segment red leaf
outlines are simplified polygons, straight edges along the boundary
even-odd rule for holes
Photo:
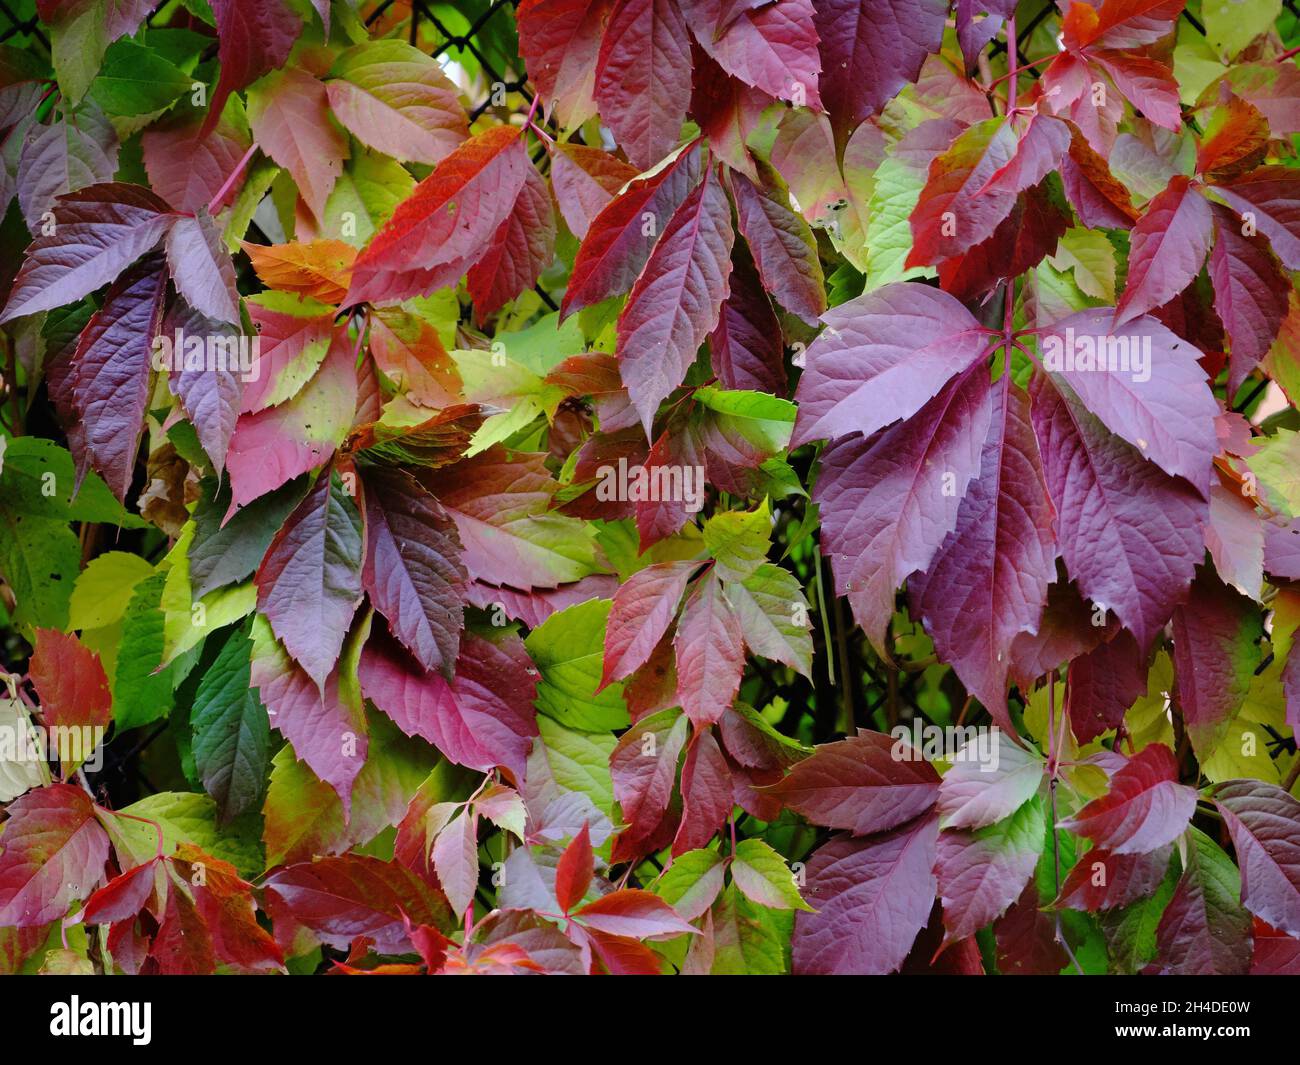
[[[588,823],[584,822],[582,829],[573,839],[562,855],[556,868],[555,892],[562,912],[567,914],[582,901],[592,880],[594,872],[594,861]]]
[[[1081,744],[1086,744],[1109,730],[1119,728],[1127,710],[1147,690],[1147,662],[1131,633],[1122,629],[1110,641],[1071,661],[1068,672],[1065,711],[1069,717],[1072,732]]]
[[[638,170],[602,150],[572,143],[557,143],[551,151],[551,180],[560,210],[571,232],[581,240],[586,236],[592,221],[625,185],[637,176]]]
[[[511,213],[530,164],[517,128],[500,125],[470,139],[445,158],[396,210],[356,261],[346,303],[395,302],[451,285],[487,252],[493,236]]]
[[[1258,168],[1245,176],[1225,184],[1217,184],[1212,187],[1243,218],[1249,213],[1255,227],[1269,239],[1274,252],[1289,270],[1300,270],[1300,172],[1286,166],[1272,165]]]
[[[153,125],[140,136],[143,160],[151,187],[177,211],[195,212],[208,206],[240,164],[250,144],[247,130],[242,131],[224,123],[219,124],[205,136],[200,136],[198,122],[182,125]],[[213,208],[218,211],[229,205],[240,190],[241,179],[236,178]]]
[[[735,201],[738,224],[765,287],[781,305],[810,324],[815,324],[826,309],[823,274],[812,231],[802,217],[791,210],[788,204],[788,194],[778,191],[775,174],[764,172],[765,184],[760,188],[742,174],[731,172],[728,180]]]
[[[617,349],[622,379],[648,433],[659,403],[680,385],[694,361],[699,347],[718,323],[721,305],[727,294],[731,248],[735,237],[730,224],[730,206],[716,173],[710,169],[703,182],[678,207],[634,285],[618,321]]]
[[[795,764],[787,776],[767,791],[812,823],[861,835],[888,831],[924,813],[934,804],[939,790],[939,777],[929,762],[905,742],[884,734],[863,730],[854,736],[817,747],[813,755]]]
[[[1138,217],[1138,212],[1133,208],[1129,192],[1111,173],[1105,159],[1096,152],[1076,128],[1072,132],[1072,140],[1068,155],[1061,160],[1061,174],[1066,194],[1084,226],[1129,229]]]
[[[1041,910],[1036,885],[1032,882],[1026,886],[1021,897],[997,923],[995,930],[998,969],[1004,975],[1057,975],[1069,962],[1069,958],[1061,944],[1055,939],[1055,922],[1053,917]]]
[[[652,564],[634,573],[615,592],[606,628],[604,666],[600,688],[626,677],[646,662],[672,623],[689,580],[699,563],[678,561]]]
[[[78,484],[91,465],[102,475],[109,488],[123,502],[132,482],[143,419],[149,396],[151,349],[159,328],[168,275],[161,255],[151,255],[134,264],[111,286],[100,309],[91,318],[80,337],[72,361],[74,405],[80,415],[85,454],[78,459]]]
[[[744,664],[744,648],[740,622],[727,600],[715,570],[710,570],[697,583],[685,602],[674,643],[677,661],[679,703],[697,729],[718,720],[733,703],[738,689]]]
[[[318,686],[322,686],[336,661],[362,593],[362,522],[356,506],[332,471],[327,469],[278,532],[256,574],[259,611],[268,618],[277,637]]]
[[[66,635],[54,629],[36,628],[35,650],[30,660],[29,673],[41,701],[41,714],[46,727],[107,728],[111,721],[111,698],[107,677],[97,654],[83,645],[75,635]]]
[[[1172,70],[1165,64],[1150,58],[1118,51],[1094,50],[1089,53],[1096,65],[1108,74],[1121,94],[1152,123],[1176,131],[1181,127],[1182,117],[1179,102],[1179,87]]]
[[[821,69],[814,6],[811,0],[787,0],[780,4],[751,4],[749,9],[730,13],[725,25],[721,17],[707,17],[721,9],[721,0],[695,0],[690,17],[700,46],[728,73],[770,96],[821,111],[822,107],[818,92],[818,75]],[[700,19],[718,27],[711,33],[694,24]]]
[[[1209,204],[1184,176],[1174,176],[1165,190],[1151,200],[1142,217],[1133,228],[1128,279],[1116,312],[1116,324],[1121,324],[1162,305],[1191,283],[1203,264],[1211,239],[1212,221]]]
[[[574,912],[573,916],[595,931],[611,935],[640,939],[669,939],[681,934],[696,934],[697,930],[682,920],[669,905],[657,896],[639,889],[622,889],[603,896]]]
[[[638,278],[662,229],[688,195],[699,183],[703,174],[702,154],[697,146],[691,146],[659,173],[634,182],[612,200],[592,219],[575,261],[561,304],[561,319],[576,311],[627,291]],[[647,226],[647,218],[653,220],[653,229]]]
[[[831,0],[815,4],[815,27],[818,35],[822,72],[820,80],[820,94],[841,142],[865,119],[883,108],[905,84],[916,81],[926,56],[939,50],[949,5],[943,0]]]
[[[1258,643],[1263,634],[1261,618],[1255,604],[1224,584],[1212,569],[1203,567],[1193,582],[1189,602],[1178,607],[1173,616],[1174,663],[1178,682],[1178,697],[1189,739],[1198,758],[1203,761],[1211,756],[1225,736],[1228,726],[1245,700],[1263,653]]]
[[[900,968],[920,930],[925,927],[935,897],[936,881],[933,871],[939,823],[935,817],[925,817],[888,833],[862,840],[840,835],[818,849],[807,862],[805,898],[818,912],[796,914],[793,941],[793,969],[797,975],[883,975]]]
[[[682,771],[681,788],[683,799],[682,822],[673,843],[672,854],[676,857],[688,851],[706,846],[726,820],[733,808],[733,785],[725,758],[711,730],[694,733],[688,748]]]
[[[1150,852],[1139,854],[1113,854],[1095,847],[1081,856],[1062,885],[1055,906],[1091,912],[1110,910],[1153,896],[1166,876],[1173,848],[1171,844]]]
[[[775,310],[764,289],[745,244],[738,242],[733,247],[729,293],[723,304],[717,326],[708,338],[713,367],[724,387],[730,389],[760,391],[782,396],[788,394],[782,329]]]
[[[1027,807],[1002,822],[978,831],[945,831],[940,833],[937,846],[935,872],[943,908],[946,942],[964,940],[1000,917],[1020,896],[1031,879],[1043,848],[1043,820],[1040,803],[1037,808]],[[1035,811],[1030,815],[1023,813],[1026,809]]]
[[[507,302],[533,286],[554,255],[556,231],[551,197],[545,182],[534,166],[529,166],[513,209],[494,235],[486,252],[468,271],[467,284],[477,321],[481,324]]]
[[[460,559],[461,547],[454,523],[434,498],[413,477],[401,470],[367,467],[363,475],[367,544],[361,582],[376,609],[388,619],[390,630],[426,670],[440,669],[448,675],[457,655],[463,623],[463,602],[468,576]]]
[[[82,922],[87,925],[109,924],[124,921],[133,921],[145,906],[154,890],[159,863],[155,860],[143,863],[114,878],[90,896],[81,916]]]
[[[1202,530],[1209,509],[1206,503],[1190,485],[1167,475],[1104,426],[1072,396],[1067,398],[1043,376],[1037,374],[1031,382],[1032,413],[1050,492],[1059,514],[1058,538],[1067,569],[1086,598],[1113,611],[1144,648],[1148,648],[1185,592],[1204,553]],[[1093,378],[1119,376],[1093,373]]]
[[[291,67],[276,72],[260,85],[261,93],[249,99],[249,121],[256,143],[292,176],[306,205],[316,219],[323,219],[327,200],[348,156],[348,141],[334,124],[330,113],[325,85],[304,70]]]
[[[1243,905],[1267,924],[1300,938],[1300,802],[1279,787],[1261,781],[1241,780],[1227,783],[1217,790],[1213,797],[1231,835],[1241,872],[1241,896]]]
[[[263,75],[283,66],[302,28],[301,18],[282,0],[213,0],[212,6],[217,22],[217,35],[219,43],[220,78],[214,91],[201,135],[206,135],[216,123],[231,92],[245,87]]]
[[[602,32],[612,4],[611,0],[522,0],[516,13],[521,54],[526,58],[529,74],[548,107],[553,107],[561,124],[568,129],[578,126],[595,112],[595,103],[592,96],[594,76]]]
[[[1036,630],[1055,574],[1056,541],[1053,532],[1055,512],[1048,494],[1026,394],[1005,377],[994,393],[990,430],[984,446],[979,477],[970,486],[958,511],[956,526],[944,542],[926,571],[908,581],[913,617],[921,617],[942,658],[953,665],[965,686],[990,712],[1004,730],[1015,733],[1006,708],[1006,683],[1011,661],[1011,644],[1020,633]]]
[[[1162,975],[1244,975],[1249,968],[1251,917],[1240,905],[1236,872],[1227,856],[1205,835],[1194,829],[1190,833],[1183,876],[1159,923],[1156,934],[1158,953],[1155,971]]]
[[[678,757],[686,740],[688,721],[677,709],[670,709],[642,718],[620,738],[610,758],[610,767],[615,797],[619,803],[623,818],[634,836],[646,837],[657,828],[668,806],[676,776]]]
[[[444,896],[402,865],[363,855],[349,854],[291,866],[271,874],[265,881],[267,907],[274,924],[276,940],[288,950],[299,927],[307,929],[314,938],[342,951],[358,936],[370,937],[379,953],[398,954],[410,951],[407,921],[412,926],[427,925],[449,932],[454,921]]]
[[[408,735],[419,736],[434,744],[449,761],[485,772],[502,765],[521,781],[532,736],[537,735],[533,702],[538,675],[517,634],[508,634],[496,642],[470,633],[463,636],[452,682],[448,683],[441,675],[423,670],[383,630],[374,631],[363,649],[358,672],[363,692]]]
[[[166,236],[166,250],[169,266],[178,291],[187,303],[206,316],[223,323],[239,324],[239,296],[235,286],[234,268],[217,228],[204,207],[199,207],[194,217],[181,217],[174,222]]]
[[[1255,919],[1253,926],[1254,948],[1250,975],[1300,975],[1300,940],[1273,929],[1259,919]]]
[[[253,886],[243,880],[232,865],[208,855],[192,844],[182,843],[172,861],[181,876],[191,884],[197,909],[206,927],[217,960],[247,973],[280,969],[284,960],[280,948],[271,935],[257,923]]]
[[[240,345],[249,343],[241,337],[238,326],[211,319],[177,298],[164,320],[163,334],[173,342],[173,358],[181,362],[180,369],[173,363],[168,374],[168,385],[193,425],[201,445],[217,470],[222,471],[243,402],[244,382],[240,365]],[[206,359],[195,362],[184,356],[183,348],[189,346],[194,337],[207,344],[217,341],[227,343],[225,363],[209,364]],[[174,345],[183,335],[186,339],[180,350]]]
[[[691,68],[690,39],[684,17],[674,0],[620,0],[603,32],[595,76],[594,92],[602,117],[631,161],[646,170],[669,153],[677,144],[690,100],[690,80],[681,74]]]
[[[869,435],[901,418],[910,418],[944,387],[946,382],[989,351],[989,337],[966,308],[951,295],[920,284],[895,283],[858,297],[825,313],[826,329],[805,353],[805,368],[795,394],[799,409],[791,444],[793,448],[819,438],[836,439],[854,434]]]
[[[1231,340],[1229,395],[1235,395],[1248,375],[1271,348],[1287,315],[1290,283],[1261,236],[1245,236],[1235,213],[1215,203],[1212,207],[1215,234],[1210,263],[1210,276],[1213,284],[1215,308]]]
[[[1196,790],[1177,782],[1177,765],[1170,749],[1161,744],[1150,744],[1111,777],[1109,793],[1085,805],[1073,818],[1060,822],[1059,826],[1091,840],[1097,846],[1117,855],[1146,853],[1160,849],[1178,837],[1186,827],[1196,805]]]
[[[8,805],[0,861],[0,925],[22,928],[43,925],[65,917],[72,901],[89,897],[102,880],[109,851],[109,838],[96,819],[94,803],[80,788],[65,784],[55,784],[25,793]]]

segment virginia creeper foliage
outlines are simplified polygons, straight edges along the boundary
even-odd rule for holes
[[[428,5],[347,0],[10,0],[18,23],[0,47],[0,339],[4,385],[0,455],[0,971],[97,973],[1228,974],[1300,972],[1300,478],[1300,17],[1276,0],[473,0]]]

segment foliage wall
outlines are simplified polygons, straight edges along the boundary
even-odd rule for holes
[[[1300,295],[1300,18],[1285,0],[484,0],[421,4],[313,0],[8,0],[0,9],[0,340],[4,382],[0,463],[0,972],[1265,973],[1300,970],[1300,653],[1291,654],[1300,615]]]

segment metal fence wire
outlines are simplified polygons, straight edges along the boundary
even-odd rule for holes
[[[419,0],[382,0],[363,15],[366,26],[374,26],[397,5],[396,15],[409,10],[409,43],[424,46],[422,26],[432,26],[441,40],[428,51],[435,59],[448,53],[454,58],[469,54],[482,72],[483,98],[472,104],[468,114],[475,120],[498,103],[500,89],[521,94],[530,105],[533,99],[522,64],[518,69],[501,69],[479,42],[480,35],[507,10],[514,10],[518,0],[482,0],[458,5],[457,16],[468,24],[463,33],[454,32],[442,7]],[[905,715],[925,716],[918,704],[924,673],[888,667],[873,656],[855,658],[861,672],[863,706],[853,708],[857,724],[868,724],[887,708],[901,709]],[[0,0],[0,44],[39,50],[48,58],[51,41],[34,13],[24,19],[13,8],[27,9],[13,0]],[[129,789],[156,790],[141,770],[139,761],[151,743],[168,730],[164,722],[133,742],[125,753],[110,751],[101,778],[117,778]],[[1019,42],[1027,42],[1035,30],[1059,9],[1049,0],[1022,26]],[[1300,0],[1283,0],[1285,10],[1300,20]],[[1202,36],[1206,30],[1199,20],[1184,10],[1183,17]],[[1006,43],[999,39],[989,46],[993,56],[1005,53]],[[1018,64],[1027,65],[1029,60],[1018,47]],[[1030,67],[1025,72],[1037,79],[1040,69]],[[823,646],[823,655],[835,655],[834,647]],[[154,20],[167,5],[163,3],[150,18]],[[541,292],[547,303],[554,307],[547,293]]]

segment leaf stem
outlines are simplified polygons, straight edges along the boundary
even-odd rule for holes
[[[219,205],[258,149],[257,143],[252,143],[248,149],[207,205],[208,214],[214,214]]]

